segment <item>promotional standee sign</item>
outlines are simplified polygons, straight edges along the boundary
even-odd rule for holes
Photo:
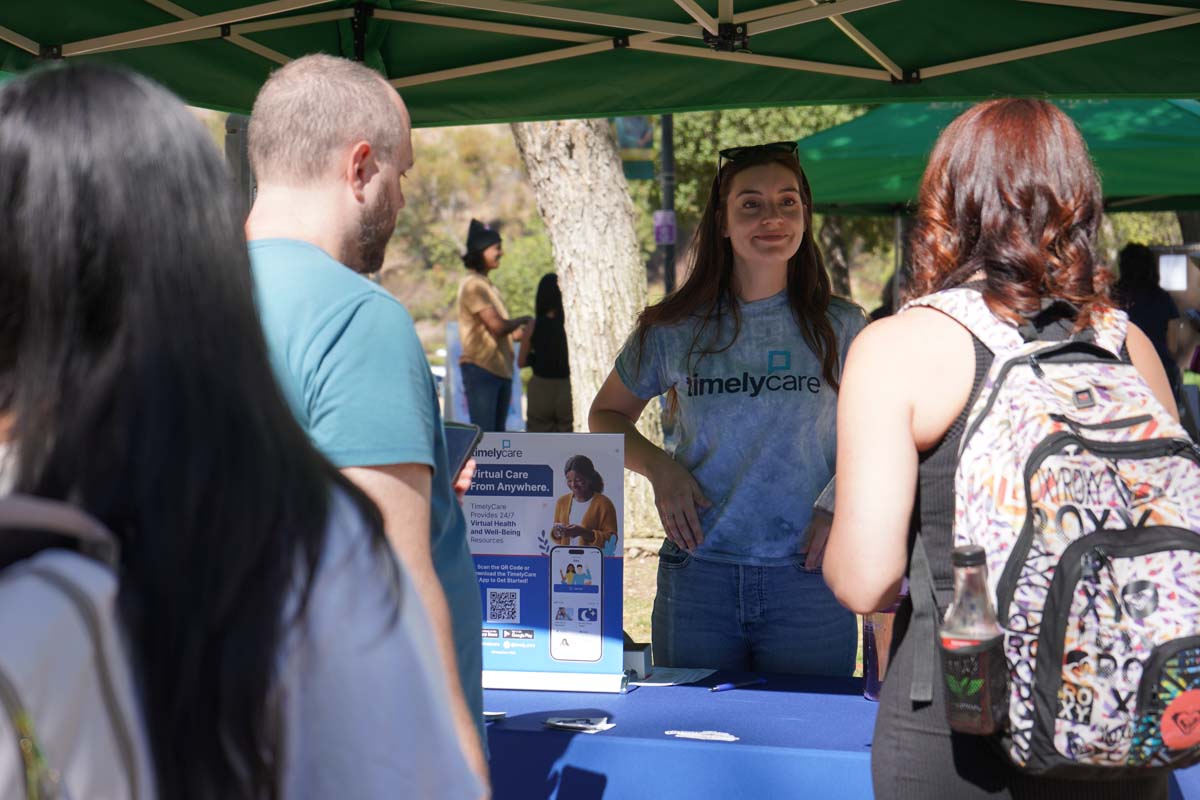
[[[567,691],[621,691],[623,679],[623,437],[604,434],[536,434],[486,433],[475,453],[477,466],[472,486],[463,502],[480,588],[483,616],[483,683],[486,688],[557,689]]]

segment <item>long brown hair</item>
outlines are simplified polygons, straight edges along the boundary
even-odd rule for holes
[[[643,310],[637,321],[638,344],[643,348],[650,328],[657,325],[668,326],[700,315],[701,321],[695,328],[687,359],[690,371],[692,357],[722,352],[732,346],[740,332],[741,319],[734,283],[734,261],[730,239],[722,235],[721,215],[725,212],[726,200],[735,176],[745,169],[770,164],[782,165],[794,173],[799,183],[805,228],[800,246],[787,265],[787,297],[797,325],[805,341],[821,361],[825,382],[836,390],[839,385],[838,344],[836,334],[827,314],[832,294],[831,282],[813,237],[812,224],[812,192],[807,179],[796,157],[785,153],[757,151],[725,164],[714,178],[700,223],[693,238],[690,275],[679,289],[658,303]],[[726,313],[732,317],[734,324],[733,334],[723,346],[716,338]]]
[[[978,271],[986,277],[983,295],[993,313],[1014,323],[1040,309],[1043,297],[1066,300],[1077,308],[1076,329],[1086,328],[1095,312],[1109,305],[1110,273],[1097,264],[1096,235],[1104,213],[1100,185],[1082,136],[1068,117],[1053,104],[1040,100],[998,99],[976,105],[957,117],[938,138],[920,187],[918,217],[912,239],[913,279],[906,293],[908,299],[964,284]]]

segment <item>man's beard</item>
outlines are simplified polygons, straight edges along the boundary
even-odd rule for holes
[[[376,205],[366,208],[359,221],[357,235],[352,237],[347,250],[352,256],[352,262],[346,264],[360,274],[369,274],[377,271],[383,266],[387,245],[394,231],[397,213],[385,193],[381,193]]]

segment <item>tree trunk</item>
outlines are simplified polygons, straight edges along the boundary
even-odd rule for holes
[[[513,123],[512,131],[551,243],[564,304],[576,430],[587,430],[587,415],[591,402],[611,370],[617,354],[647,299],[647,282],[636,235],[634,210],[612,128],[604,120]],[[627,469],[625,475],[625,510],[626,536],[662,533],[648,481]],[[639,430],[654,443],[663,442],[659,405],[651,401],[638,424]]]
[[[825,264],[831,278],[833,294],[848,298],[852,296],[849,274],[850,252],[842,228],[842,219],[835,215],[824,215],[818,239],[823,251]]]
[[[1180,227],[1183,241],[1186,244],[1191,244],[1200,243],[1200,212],[1191,211],[1187,212],[1176,212]]]

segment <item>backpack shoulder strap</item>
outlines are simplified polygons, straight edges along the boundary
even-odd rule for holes
[[[905,304],[900,313],[914,307],[926,307],[933,308],[953,318],[980,340],[996,356],[1016,351],[1023,346],[1024,341],[1017,329],[994,315],[979,292],[970,288],[958,287],[917,298]]]
[[[0,499],[0,567],[7,566],[31,556],[44,549],[57,548],[72,549],[112,567],[116,566],[118,550],[117,542],[109,531],[93,517],[66,503],[22,495],[10,495]]]
[[[1129,319],[1127,314],[1122,310],[1115,308],[1107,308],[1093,315],[1091,323],[1091,327],[1094,332],[1094,344],[1110,352],[1120,358],[1124,350],[1128,333]]]

